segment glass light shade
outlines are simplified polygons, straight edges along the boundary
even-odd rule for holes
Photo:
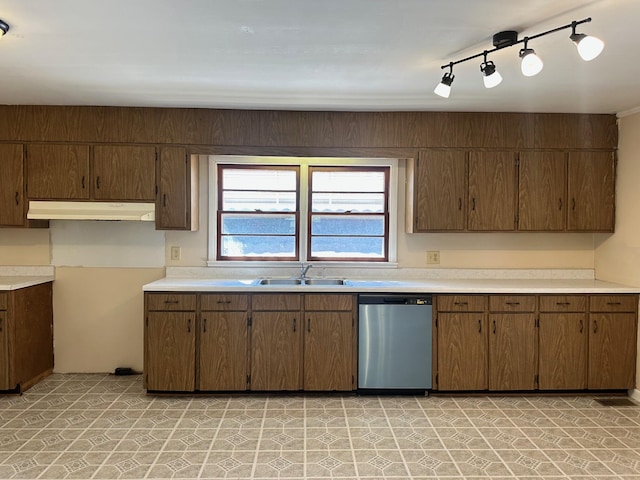
[[[492,61],[486,61],[481,64],[480,68],[483,75],[483,80],[485,88],[492,88],[498,85],[502,82],[502,78]]]
[[[596,37],[590,36],[583,34],[571,34],[571,39],[576,45],[579,55],[583,60],[588,61],[595,59],[604,50],[604,42]]]
[[[449,98],[451,90],[451,86],[445,84],[441,82],[435,87],[434,92],[436,94],[444,98]]]
[[[526,50],[521,50],[520,55],[522,59],[521,64],[521,70],[523,75],[528,77],[536,75],[542,71],[543,67],[543,63],[541,59],[536,55],[534,49],[524,49]]]

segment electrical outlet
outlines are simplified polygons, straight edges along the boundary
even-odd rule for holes
[[[440,262],[440,252],[438,251],[427,251],[427,264],[439,264]]]
[[[171,260],[173,261],[177,261],[181,259],[181,247],[177,246],[172,246],[171,249]]]

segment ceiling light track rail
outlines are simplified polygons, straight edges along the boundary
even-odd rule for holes
[[[449,97],[454,78],[453,67],[458,64],[482,57],[483,61],[480,66],[485,88],[492,88],[501,83],[502,78],[493,62],[487,59],[488,55],[497,51],[520,44],[524,47],[520,50],[519,55],[521,62],[521,70],[524,76],[535,76],[543,70],[543,63],[532,48],[527,47],[530,41],[560,31],[571,28],[572,32],[569,38],[576,45],[579,54],[583,60],[589,61],[597,57],[603,51],[604,43],[600,40],[591,36],[576,33],[576,27],[582,24],[591,22],[591,16],[582,20],[576,21],[533,35],[518,39],[518,32],[511,30],[496,33],[493,37],[494,48],[442,65],[441,69],[450,69],[443,76],[441,82],[434,88],[434,93],[445,98]]]

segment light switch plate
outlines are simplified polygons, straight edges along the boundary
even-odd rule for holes
[[[427,264],[439,264],[440,262],[440,252],[438,251],[427,251]]]
[[[176,261],[181,259],[181,247],[177,246],[172,246],[171,249],[171,260]]]

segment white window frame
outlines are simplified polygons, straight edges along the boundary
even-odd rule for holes
[[[372,266],[376,267],[389,266],[397,266],[398,192],[398,159],[384,158],[348,158],[257,156],[212,155],[209,158],[209,183],[208,194],[209,198],[208,227],[208,266],[223,267],[254,266],[287,267],[298,265],[302,262],[330,266]],[[220,261],[216,260],[217,221],[218,197],[217,192],[219,163],[226,164],[296,165],[300,165],[300,204],[299,261],[292,261],[228,260]],[[337,261],[307,262],[308,202],[308,169],[309,165],[320,166],[351,166],[376,167],[385,166],[390,167],[389,178],[388,205],[389,210],[388,261],[384,262],[376,261]]]

